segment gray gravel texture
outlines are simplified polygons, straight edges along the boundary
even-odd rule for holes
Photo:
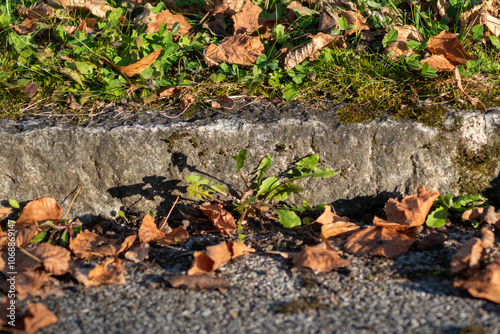
[[[172,275],[185,274],[191,265],[193,252],[210,245],[235,238],[218,234],[191,236],[187,243],[179,246],[154,247],[150,253],[150,259],[138,264],[126,261],[126,284],[121,286],[111,285],[86,289],[69,278],[61,280],[65,297],[50,297],[41,301],[58,316],[58,323],[44,329],[39,333],[321,333],[467,333],[469,329],[483,330],[475,333],[500,333],[500,305],[471,297],[465,292],[453,289],[449,275],[450,258],[462,243],[472,236],[480,236],[477,230],[450,226],[440,229],[448,238],[443,248],[430,251],[418,251],[415,247],[395,260],[375,257],[358,258],[348,254],[343,255],[352,262],[349,267],[326,273],[318,273],[306,268],[294,267],[291,260],[265,252],[271,249],[283,251],[299,251],[307,244],[312,245],[318,242],[319,229],[314,227],[292,231],[266,223],[264,229],[258,224],[250,228],[247,244],[256,248],[258,252],[237,258],[225,264],[211,275],[227,279],[229,290],[189,290],[172,288],[167,281]],[[346,236],[331,239],[336,249],[342,249]],[[430,230],[424,230],[419,238],[429,234]]]

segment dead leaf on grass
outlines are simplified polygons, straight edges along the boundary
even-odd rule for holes
[[[358,10],[352,11],[353,10],[350,10],[346,11],[341,11],[340,14],[342,16],[347,20],[348,24],[353,26],[354,28],[350,30],[345,31],[345,35],[348,36],[356,33],[363,30],[370,30],[370,28],[364,23],[366,23],[366,19]]]
[[[334,269],[347,266],[350,264],[349,260],[341,258],[335,251],[329,249],[325,249],[320,247],[314,247],[306,246],[303,250],[293,257],[293,261],[294,265],[306,267],[311,269],[315,271],[324,272],[328,272]]]
[[[24,207],[20,216],[16,222],[15,228],[19,228],[29,224],[38,223],[36,222],[51,220],[59,220],[62,214],[62,210],[60,206],[55,199],[51,198],[41,198],[30,202]]]
[[[394,60],[400,57],[408,57],[415,53],[412,49],[408,48],[407,44],[409,41],[413,41],[422,42],[423,38],[422,36],[415,26],[411,25],[406,25],[401,27],[397,26],[393,28],[398,31],[398,35],[395,42],[389,44],[384,48],[383,54]]]
[[[258,36],[254,37],[243,34],[236,34],[237,35],[224,39],[220,45],[210,44],[204,51],[203,55],[208,66],[215,66],[222,62],[230,64],[244,65],[247,66],[254,64],[257,59],[264,51],[264,46]]]
[[[180,88],[176,87],[172,87],[162,91],[159,95],[161,97],[166,98],[170,98],[175,99],[180,97],[182,92],[182,91]]]
[[[496,37],[500,37],[500,21],[498,18],[498,4],[490,0],[491,1],[486,1],[473,7],[473,8],[465,12],[460,15],[460,25],[461,31],[465,31],[469,29],[473,26],[480,24],[484,26],[489,30],[491,34],[495,35]]]
[[[428,63],[430,67],[434,68],[439,72],[452,72],[455,70],[455,66],[448,61],[444,56],[445,55],[438,54],[440,55],[432,55],[421,60],[421,64],[424,65],[422,64]]]
[[[333,36],[319,32],[318,34],[311,36],[311,41],[302,46],[289,51],[285,57],[284,62],[284,69],[287,70],[293,68],[304,61],[305,59],[314,60],[322,49],[328,46],[337,47],[341,47],[345,48],[345,44],[344,40],[342,36]]]
[[[34,251],[34,255],[39,258],[42,262],[44,269],[52,274],[57,276],[67,274],[70,270],[70,262],[71,258],[70,251],[65,248],[56,245],[52,245],[47,243],[41,243]]]
[[[61,7],[72,10],[89,11],[94,15],[101,18],[106,18],[106,12],[109,10],[113,10],[113,8],[108,5],[105,0],[48,0],[47,2],[50,6],[58,8]]]
[[[82,19],[80,23],[76,29],[86,34],[90,31],[92,31],[95,26],[97,22],[98,21],[94,18],[84,18],[86,19]]]
[[[411,246],[418,241],[416,237],[401,233],[394,229],[378,226],[371,226],[360,231],[350,236],[345,246],[346,251],[357,256],[373,255],[374,256],[383,256],[389,258],[394,258],[408,251]]]
[[[125,66],[112,65],[117,69],[121,72],[121,73],[127,77],[132,77],[138,75],[155,62],[162,50],[161,47],[151,53],[147,56],[132,64]]]
[[[211,104],[212,108],[216,108],[217,109],[222,108],[229,109],[233,108],[235,103],[233,99],[228,97],[229,96],[225,95],[220,97],[215,101],[212,101]]]
[[[29,334],[37,332],[40,329],[51,325],[57,323],[57,318],[46,306],[41,303],[27,303],[27,309],[20,319],[24,325],[24,331]]]
[[[27,98],[31,98],[35,96],[37,92],[40,87],[41,86],[34,82],[29,82],[26,86],[24,90],[25,97]]]
[[[194,290],[199,289],[213,289],[226,290],[228,287],[226,280],[222,278],[213,277],[206,274],[202,274],[197,276],[179,275],[171,277],[168,281],[171,286],[175,288],[185,288]]]
[[[236,233],[237,227],[234,218],[229,212],[225,210],[221,204],[211,204],[208,202],[206,202],[201,205],[195,207],[203,212],[214,224],[217,230],[224,234],[228,234],[230,235]]]
[[[263,9],[261,8],[253,2],[249,0],[247,0],[240,12],[236,13],[233,17],[235,34],[246,34],[251,35],[259,26],[259,16]]]
[[[179,28],[178,33],[184,36],[188,35],[189,31],[192,27],[186,19],[182,14],[173,14],[168,10],[166,9],[157,14],[153,14],[150,21],[147,26],[147,33],[149,34],[153,33],[158,32],[161,25],[165,23],[168,30],[171,31],[175,23],[179,23]]]
[[[467,54],[467,53],[459,41],[457,36],[453,33],[446,30],[444,30],[436,36],[430,37],[430,38],[427,44],[427,48],[431,53],[436,54],[441,54],[445,56],[449,61],[457,65],[465,65],[468,60],[474,60],[474,58]]]

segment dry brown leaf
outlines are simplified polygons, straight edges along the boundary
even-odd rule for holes
[[[482,238],[472,238],[466,241],[458,251],[452,256],[450,273],[453,275],[463,274],[468,277],[470,277],[478,271],[480,266],[482,257],[486,254],[486,248],[492,247],[494,242],[494,233],[486,228],[481,228]]]
[[[35,20],[50,19],[54,17],[55,11],[53,7],[48,6],[44,3],[40,2],[42,3],[39,3],[35,6],[30,6],[26,8],[19,4],[16,8],[20,15],[26,18],[29,18]]]
[[[471,209],[464,211],[462,215],[462,219],[467,221],[470,220],[478,218],[481,218],[483,214],[485,208],[483,207],[478,207],[480,208],[472,209]]]
[[[51,198],[41,198],[30,202],[24,207],[20,216],[17,220],[15,228],[19,228],[25,225],[35,223],[42,221],[51,220],[57,220],[61,217],[62,213],[62,209],[55,199]]]
[[[451,62],[457,65],[465,65],[468,60],[474,60],[474,58],[467,54],[465,50],[454,33],[444,30],[436,36],[430,37],[430,38],[427,44],[427,48],[431,53],[436,54],[441,54],[445,56]]]
[[[4,276],[8,277],[13,274],[21,272],[23,270],[34,270],[40,266],[40,262],[33,257],[29,256],[24,252],[16,248],[14,252],[15,262],[13,268],[9,263],[8,259],[11,255],[10,252],[0,252],[0,271]]]
[[[24,35],[26,34],[35,32],[37,29],[39,24],[43,24],[37,20],[29,19],[31,18],[26,18],[23,22],[17,25],[11,25],[12,28],[20,35]]]
[[[236,13],[233,17],[235,34],[247,34],[249,35],[255,31],[259,26],[259,16],[262,11],[260,7],[253,2],[249,0],[247,0],[240,12]]]
[[[341,258],[335,251],[321,248],[317,247],[312,247],[306,246],[303,250],[293,257],[293,261],[294,265],[299,266],[307,267],[313,270],[321,272],[328,272],[334,269],[347,266],[350,264],[349,260]]]
[[[223,264],[227,262],[232,259],[231,253],[226,242],[224,241],[216,245],[206,247],[206,253],[213,261],[214,262],[212,271],[217,269]]]
[[[217,108],[215,109],[222,108],[229,109],[233,108],[235,103],[233,99],[228,97],[229,96],[225,95],[215,100],[217,101],[212,101],[211,104],[212,108]]]
[[[249,247],[240,241],[235,241],[237,242],[229,242],[227,246],[229,250],[231,255],[231,259],[233,259],[242,255],[243,255],[255,252],[255,249]]]
[[[179,98],[182,92],[183,91],[179,88],[175,87],[171,87],[162,91],[159,95],[164,98],[170,98],[174,99]]]
[[[83,18],[77,28],[77,30],[78,30],[86,34],[88,33],[86,32],[93,30],[97,22],[98,21],[94,18],[85,18],[84,20]]]
[[[416,195],[408,195],[403,198],[401,202],[397,201],[393,199],[389,199],[384,209],[387,217],[387,221],[393,223],[398,223],[409,227],[420,226],[424,224],[428,213],[434,202],[439,196],[439,191],[428,191],[421,185],[419,184]]]
[[[159,230],[155,222],[154,217],[148,214],[146,214],[143,219],[138,233],[139,239],[142,244],[143,242],[150,243],[155,243],[160,240],[165,238],[165,233]]]
[[[101,284],[125,284],[125,276],[124,278],[125,269],[123,265],[121,259],[111,257],[104,260],[104,262],[93,269],[88,273],[88,280]]]
[[[476,272],[473,276],[466,280],[454,280],[453,287],[465,289],[474,297],[488,300],[500,304],[500,257],[497,257],[494,261],[487,265],[487,267],[483,270]]]
[[[319,51],[325,47],[329,46],[340,47],[345,47],[345,43],[342,36],[333,36],[319,32],[318,34],[311,36],[311,41],[304,45],[295,49],[290,51],[285,57],[284,62],[284,69],[286,70],[294,68],[297,65],[303,62],[306,58],[312,60],[316,58]]]
[[[70,271],[70,267],[69,263],[71,259],[70,251],[65,248],[59,246],[53,245],[46,243],[41,243],[34,251],[34,255],[39,258],[42,262],[44,269],[52,274],[57,276],[66,274]]]
[[[419,42],[419,43],[423,41],[423,37],[415,26],[411,25],[407,25],[401,27],[397,26],[393,28],[398,31],[398,36],[395,42],[389,44],[384,48],[383,54],[394,60],[400,57],[408,57],[415,53],[413,50],[407,47],[407,43],[412,40]]]
[[[90,11],[94,15],[101,18],[106,18],[106,11],[114,9],[107,5],[106,0],[48,0],[47,2],[49,6],[56,7],[62,7],[66,9],[83,11]]]
[[[22,228],[16,229],[14,233],[15,237],[15,247],[21,248],[29,244],[32,239],[39,233],[39,229],[37,224],[33,224]],[[6,250],[8,246],[9,240],[9,231],[2,231],[0,234],[0,250]]]
[[[128,77],[132,77],[139,74],[155,62],[162,50],[161,47],[151,53],[147,56],[132,64],[126,66],[122,66],[114,65],[114,67],[120,71],[124,75]]]
[[[188,271],[187,273],[191,276],[204,274],[209,273],[213,271],[214,261],[206,254],[202,252],[198,251],[194,253],[194,259],[193,263],[191,267]]]
[[[29,296],[38,297],[44,299],[49,296],[63,296],[64,294],[59,286],[59,282],[50,276],[46,272],[39,270],[26,270],[21,271],[16,277],[16,298],[19,300],[23,300]]]
[[[461,31],[465,31],[478,24],[485,26],[491,33],[497,37],[500,37],[500,21],[498,18],[498,4],[490,0],[491,1],[486,1],[481,4],[475,6],[471,9],[467,11],[462,13],[460,17],[460,23]]]
[[[119,254],[129,249],[134,243],[137,238],[137,235],[133,234],[125,238],[121,244],[120,249],[115,253],[118,254]]]
[[[348,36],[356,33],[363,30],[369,30],[370,28],[365,24],[366,22],[366,18],[357,10],[355,11],[350,10],[346,11],[341,11],[340,14],[342,16],[346,19],[349,25],[353,25],[354,27],[353,29],[346,31],[345,30],[345,35]]]
[[[399,232],[393,229],[377,226],[371,226],[360,231],[350,236],[345,246],[346,251],[357,256],[363,256],[367,255],[382,256],[389,258],[394,258],[408,251],[411,246],[418,241],[416,237],[407,235]]]
[[[94,256],[103,257],[108,256],[112,256],[116,254],[118,249],[121,247],[121,243],[119,239],[112,239],[103,237],[96,234],[88,230],[84,230],[86,231],[81,232],[74,238],[70,239],[69,249],[79,258],[85,258]]]
[[[48,309],[41,303],[27,303],[27,310],[23,315],[21,319],[24,325],[24,331],[29,334],[37,332],[40,329],[51,325],[57,323],[57,317]]]
[[[214,224],[217,230],[224,234],[233,234],[236,232],[237,228],[234,218],[229,212],[225,210],[221,204],[215,204],[213,205],[207,202],[195,207],[203,212]]]
[[[455,70],[455,66],[448,61],[444,56],[444,55],[439,54],[441,55],[432,55],[423,59],[422,58],[421,64],[428,63],[430,68],[431,67],[437,70],[437,72],[452,72]]]
[[[41,86],[34,82],[31,82],[27,84],[24,90],[25,97],[27,98],[31,98],[35,96],[37,92],[40,87]]]
[[[165,235],[163,239],[160,240],[156,243],[159,245],[166,245],[179,244],[184,242],[189,238],[189,234],[186,229],[182,226],[179,226],[171,231],[171,232]]]
[[[228,285],[225,279],[221,278],[213,277],[206,274],[202,274],[197,276],[178,275],[171,277],[168,281],[171,286],[175,288],[199,289],[215,289],[224,290],[228,288]]]
[[[124,254],[125,259],[132,261],[135,263],[138,263],[143,261],[149,257],[149,249],[150,247],[148,243],[142,243],[139,245],[137,245],[132,249],[128,251]]]
[[[220,45],[210,44],[204,51],[204,57],[207,65],[214,66],[222,62],[230,64],[244,65],[248,66],[255,63],[257,59],[264,51],[264,46],[258,37],[254,37],[241,34],[236,34],[234,36],[224,39]]]
[[[359,229],[360,227],[353,223],[344,221],[338,221],[333,223],[329,224],[322,225],[321,230],[321,236],[326,239],[332,237],[341,235],[353,232]]]
[[[309,8],[302,5],[300,2],[296,1],[291,1],[287,6],[285,10],[285,12],[283,16],[283,20],[288,23],[293,24],[297,20],[297,16],[313,15],[314,12]]]
[[[206,253],[200,252],[195,252],[194,257],[193,263],[191,267],[188,271],[188,275],[198,275],[211,272],[230,260],[237,256],[232,256],[228,244],[224,241],[216,245],[206,247]],[[251,252],[251,249],[237,245],[236,247],[245,252]],[[232,246],[234,250],[234,243]]]
[[[159,31],[160,26],[164,23],[166,24],[168,30],[171,31],[175,23],[179,23],[179,28],[178,33],[184,36],[188,35],[189,31],[192,27],[191,26],[186,19],[182,14],[173,14],[168,10],[166,9],[157,14],[153,14],[150,21],[147,26],[147,33],[149,34],[154,33]]]
[[[12,210],[8,208],[4,207],[0,207],[0,220],[1,220],[5,218],[11,214],[12,212]]]

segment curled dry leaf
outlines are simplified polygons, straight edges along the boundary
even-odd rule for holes
[[[97,266],[88,273],[88,279],[93,282],[97,283],[98,285],[103,284],[125,284],[125,279],[124,275],[125,269],[123,265],[121,259],[111,257],[106,259],[103,263]]]
[[[178,275],[171,277],[168,281],[171,286],[175,288],[200,289],[213,289],[226,290],[228,287],[226,280],[222,278],[213,277],[206,274],[203,274],[196,276]]]
[[[170,233],[166,234],[158,229],[155,222],[153,217],[151,215],[147,214],[143,219],[138,233],[140,242],[144,244],[144,242],[153,244],[166,245],[176,244],[185,242],[189,237],[187,230],[180,226],[172,230]]]
[[[448,61],[444,56],[444,55],[439,54],[441,55],[432,55],[421,60],[422,66],[424,63],[428,63],[430,67],[434,68],[439,72],[452,72],[455,70],[455,66]]]
[[[481,229],[482,237],[481,239],[477,238],[472,238],[466,241],[458,251],[452,256],[450,273],[453,275],[463,274],[468,277],[474,275],[479,269],[482,257],[486,254],[485,249],[493,246],[494,238],[494,233],[486,228]]]
[[[170,98],[175,99],[180,97],[181,96],[182,90],[179,88],[175,87],[171,87],[171,88],[166,89],[160,93],[160,97],[166,98]]]
[[[349,260],[341,258],[334,250],[327,249],[316,247],[305,246],[303,250],[293,257],[293,261],[294,265],[299,266],[307,267],[313,270],[321,272],[328,272],[334,269],[347,266],[350,264]]]
[[[117,69],[124,75],[128,77],[132,77],[139,74],[156,61],[162,50],[160,47],[147,56],[132,64],[125,66],[112,65]]]
[[[70,239],[69,249],[79,258],[85,258],[95,256],[102,257],[115,255],[117,253],[117,249],[121,248],[121,244],[120,240],[107,238],[98,235],[88,230],[84,230],[86,231],[81,232],[74,238]]]
[[[239,256],[255,252],[255,249],[249,247],[240,241],[235,241],[237,242],[229,242],[228,244],[228,248],[231,254],[231,259],[233,259]]]
[[[471,277],[466,280],[454,280],[453,287],[465,289],[474,297],[488,300],[500,304],[500,257],[497,257],[492,263],[488,264],[484,270],[478,271]]]
[[[349,10],[347,11],[341,11],[340,14],[342,16],[347,20],[348,24],[353,26],[354,28],[345,32],[345,35],[348,36],[356,33],[362,30],[370,30],[370,28],[364,23],[366,23],[366,19],[358,10],[352,11],[353,10]]]
[[[496,37],[500,37],[500,21],[498,18],[498,4],[494,3],[495,2],[490,0],[475,6],[471,9],[465,12],[460,15],[460,23],[461,31],[465,31],[478,24],[485,26],[489,30],[491,34],[495,35]]]
[[[48,6],[44,3],[40,3],[35,6],[30,6],[27,8],[21,5],[17,5],[16,9],[20,14],[22,17],[37,20],[50,19],[54,17],[55,11],[53,7]]]
[[[394,258],[408,251],[409,249],[417,240],[415,236],[404,234],[394,229],[378,226],[371,226],[360,231],[350,236],[345,246],[346,251],[357,256],[363,256],[367,255],[382,256],[389,258]]]
[[[25,97],[27,98],[31,98],[35,96],[37,92],[40,87],[41,86],[34,82],[31,82],[27,84],[24,90]]]
[[[84,11],[89,11],[94,15],[101,18],[106,18],[106,12],[113,9],[109,6],[108,6],[105,0],[48,0],[47,2],[50,6],[58,8],[58,7],[62,7],[66,9]]]
[[[51,198],[41,198],[30,202],[24,207],[20,216],[17,220],[15,228],[19,228],[25,225],[35,223],[42,221],[53,220],[57,220],[61,217],[62,213],[62,209],[55,199]]]
[[[495,211],[495,207],[491,206],[486,207],[480,207],[475,209],[471,209],[464,211],[462,215],[462,219],[467,221],[479,218],[481,219],[481,222],[485,222],[490,225],[494,225],[500,228],[500,211]]]
[[[257,59],[264,51],[264,46],[258,37],[254,37],[241,34],[234,35],[234,36],[224,39],[220,45],[210,44],[204,51],[204,57],[207,65],[212,66],[218,65],[219,63],[224,62],[230,64],[244,65],[248,66],[255,63]]]
[[[125,238],[121,244],[120,249],[115,253],[118,254],[119,254],[129,249],[134,243],[137,238],[137,235],[133,234]]]
[[[247,34],[249,35],[255,31],[259,26],[259,16],[262,11],[260,7],[253,2],[249,0],[247,0],[240,12],[236,13],[233,17],[235,34]]]
[[[344,221],[338,221],[330,224],[322,225],[321,229],[321,233],[322,239],[326,239],[332,237],[341,235],[353,232],[359,229],[360,227],[353,223]]]
[[[384,210],[386,214],[388,222],[401,224],[409,227],[420,226],[424,224],[428,213],[434,202],[439,196],[439,191],[428,192],[422,185],[419,184],[416,195],[409,195],[404,197],[401,202],[397,201],[393,199],[389,199]]]
[[[217,108],[215,109],[222,108],[229,109],[233,108],[235,103],[233,99],[229,98],[227,95],[224,95],[211,103],[212,108]]]
[[[237,228],[234,218],[229,212],[225,210],[221,204],[215,204],[213,205],[207,202],[195,207],[203,212],[214,224],[217,230],[224,234],[233,234],[236,232]]]
[[[125,259],[132,261],[135,263],[138,263],[143,261],[149,257],[149,251],[150,247],[148,243],[141,243],[140,245],[136,245],[135,247],[128,251],[124,254]]]
[[[333,36],[319,32],[318,34],[311,36],[311,41],[304,45],[295,49],[290,51],[285,57],[284,62],[284,69],[286,70],[294,68],[297,65],[303,62],[306,58],[312,60],[316,58],[320,50],[328,46],[341,47],[345,48],[345,44],[344,40],[342,36]]]
[[[41,303],[27,303],[27,307],[26,312],[22,315],[21,319],[23,323],[25,332],[30,334],[36,332],[40,329],[51,325],[57,323],[57,317],[48,309]]]
[[[422,36],[415,26],[411,25],[406,25],[401,27],[397,26],[393,28],[398,31],[398,35],[395,42],[389,44],[384,48],[383,54],[394,60],[400,57],[408,57],[415,53],[413,50],[407,47],[407,43],[412,40],[420,43],[424,40]]]
[[[214,270],[214,261],[206,254],[202,252],[198,251],[194,253],[194,259],[193,263],[191,267],[188,271],[187,273],[191,276],[204,274],[209,273]]]
[[[159,31],[160,26],[165,22],[167,29],[171,31],[175,23],[179,23],[179,29],[178,33],[184,36],[188,35],[191,28],[191,26],[186,19],[182,14],[173,14],[168,10],[166,9],[157,14],[153,14],[150,21],[147,26],[147,33],[149,34],[154,33]]]
[[[457,36],[453,33],[446,30],[444,30],[436,36],[430,38],[427,44],[427,48],[431,53],[436,54],[441,54],[445,56],[449,61],[457,65],[465,65],[468,60],[474,60],[474,58],[467,54],[467,53],[463,47],[460,43]]]
[[[83,18],[77,28],[77,30],[78,30],[86,34],[94,28],[97,22],[98,21],[94,18],[85,18],[84,20]]]
[[[70,251],[65,248],[59,246],[53,245],[46,243],[41,243],[34,251],[34,255],[39,258],[42,262],[44,269],[54,275],[63,275],[69,272],[70,262],[71,258]]]

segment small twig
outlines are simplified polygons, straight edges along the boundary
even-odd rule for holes
[[[176,204],[178,201],[179,197],[178,195],[168,214],[161,227],[160,226],[160,230],[164,230],[163,229],[167,223],[168,219]]]
[[[185,112],[191,105],[190,103],[181,113],[175,116],[168,116],[163,113],[159,113],[163,116],[167,118],[172,119],[182,116]]]
[[[62,220],[64,220],[68,214],[75,200],[82,188],[79,184],[77,192],[73,198],[73,200],[72,200],[66,213],[63,217]]]
[[[23,248],[19,248],[19,250],[26,254],[28,256],[40,263],[42,262],[41,259],[40,259],[34,255],[30,253]]]

